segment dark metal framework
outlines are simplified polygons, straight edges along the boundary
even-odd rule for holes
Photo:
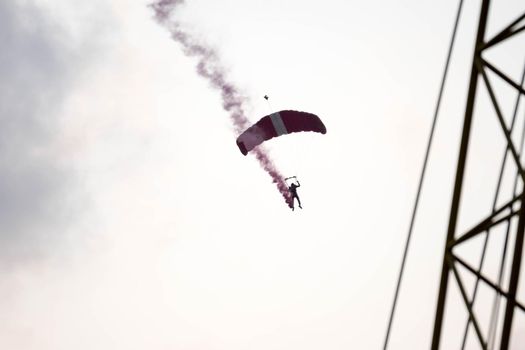
[[[473,326],[481,349],[488,349],[494,347],[495,334],[484,335],[480,326],[479,318],[473,310],[479,283],[482,283],[494,291],[496,296],[494,305],[499,305],[500,300],[505,300],[505,307],[499,345],[501,350],[508,350],[515,309],[525,313],[525,305],[516,299],[521,265],[525,230],[525,191],[523,190],[525,181],[525,170],[520,161],[520,156],[523,151],[524,132],[519,148],[513,141],[511,135],[516,119],[520,98],[525,92],[523,87],[525,70],[520,84],[513,80],[482,56],[485,51],[525,30],[525,11],[500,32],[489,40],[485,40],[486,27],[490,4],[490,0],[482,0],[481,9],[471,73],[460,148],[444,254],[431,349],[435,350],[439,349],[449,278],[451,274],[458,285],[464,304],[469,316],[465,329],[462,348],[465,348],[469,327]],[[473,119],[477,88],[479,80],[483,82],[487,90],[497,118],[506,140],[507,145],[504,155],[491,214],[465,233],[456,234],[457,219],[463,184],[471,126]],[[483,274],[482,270],[487,244],[494,227],[506,225],[506,235],[499,272],[498,281],[492,281]],[[516,90],[518,96],[511,125],[507,126],[491,83],[487,74],[490,71]],[[484,234],[483,252],[478,267],[472,266],[453,251],[455,247]],[[514,197],[502,205],[497,205],[504,170],[508,155],[516,167],[516,177],[514,185]],[[475,283],[473,295],[469,296],[459,272],[459,267],[475,276]],[[502,285],[507,253],[513,254],[507,286]],[[508,242],[511,236],[515,239],[512,252],[508,252]],[[491,323],[497,321],[497,313],[493,306]],[[517,228],[512,222],[518,221]],[[493,323],[491,330],[497,329]],[[510,235],[514,227],[515,233]]]

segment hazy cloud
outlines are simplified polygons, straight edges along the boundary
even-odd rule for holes
[[[66,32],[47,12],[32,3],[0,2],[0,40],[3,46],[0,52],[0,137],[0,257],[2,264],[9,261],[13,262],[25,257],[35,257],[45,252],[62,234],[71,217],[72,209],[68,200],[71,196],[72,184],[75,180],[71,167],[58,159],[57,141],[60,137],[59,113],[62,105],[74,82],[75,75],[81,67],[75,57],[75,51],[66,45],[68,40]]]

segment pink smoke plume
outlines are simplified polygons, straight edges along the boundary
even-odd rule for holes
[[[239,92],[232,82],[227,81],[224,70],[215,51],[212,49],[196,42],[187,32],[182,29],[177,21],[173,19],[173,13],[176,7],[184,4],[184,0],[159,0],[149,6],[155,11],[155,19],[170,32],[172,38],[181,45],[184,53],[188,56],[196,57],[198,61],[196,66],[196,70],[199,75],[209,81],[210,85],[221,93],[223,108],[228,112],[236,133],[239,134],[249,127],[251,124],[245,114],[243,106],[246,100]],[[261,166],[270,176],[288,205],[292,207],[293,203],[293,199],[290,195],[286,182],[264,149],[260,147],[253,150],[256,158]]]

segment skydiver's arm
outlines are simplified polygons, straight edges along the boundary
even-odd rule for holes
[[[296,181],[297,183],[297,187],[300,187],[300,184],[298,180]]]

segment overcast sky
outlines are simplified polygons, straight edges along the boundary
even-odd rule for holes
[[[165,28],[155,21],[148,1],[9,0],[0,2],[0,208],[0,349],[127,349],[240,349],[378,349],[382,346],[420,170],[458,1],[361,1],[193,0],[180,7],[174,19],[199,43],[215,50],[228,78],[245,97],[246,117],[253,122],[274,110],[299,109],[319,115],[327,127],[327,135],[303,134],[272,140],[265,146],[278,169],[286,176],[297,175],[302,185],[299,191],[304,209],[292,212],[252,155],[242,156],[235,143],[236,133],[218,92],[195,72],[196,57],[187,57]],[[465,5],[410,254],[389,349],[423,349],[430,345],[446,229],[480,1],[467,0]],[[504,142],[490,103],[478,103],[458,230],[465,230],[489,213]],[[518,82],[525,61],[524,34],[485,56]],[[451,288],[443,348],[457,348],[467,316],[454,283]],[[522,0],[494,0],[489,19],[489,38],[524,11]],[[517,95],[492,77],[508,124]],[[492,241],[485,273],[495,280],[502,235]],[[483,241],[479,240],[461,250],[473,265]],[[510,197],[513,170],[509,164],[502,201]],[[479,311],[487,318],[492,296],[485,292]],[[515,334],[525,334],[525,316],[516,317]],[[517,125],[523,125],[525,104],[522,100]],[[468,348],[479,348],[472,333]],[[480,88],[480,97],[487,101],[486,89]],[[270,95],[270,107],[262,97]]]

